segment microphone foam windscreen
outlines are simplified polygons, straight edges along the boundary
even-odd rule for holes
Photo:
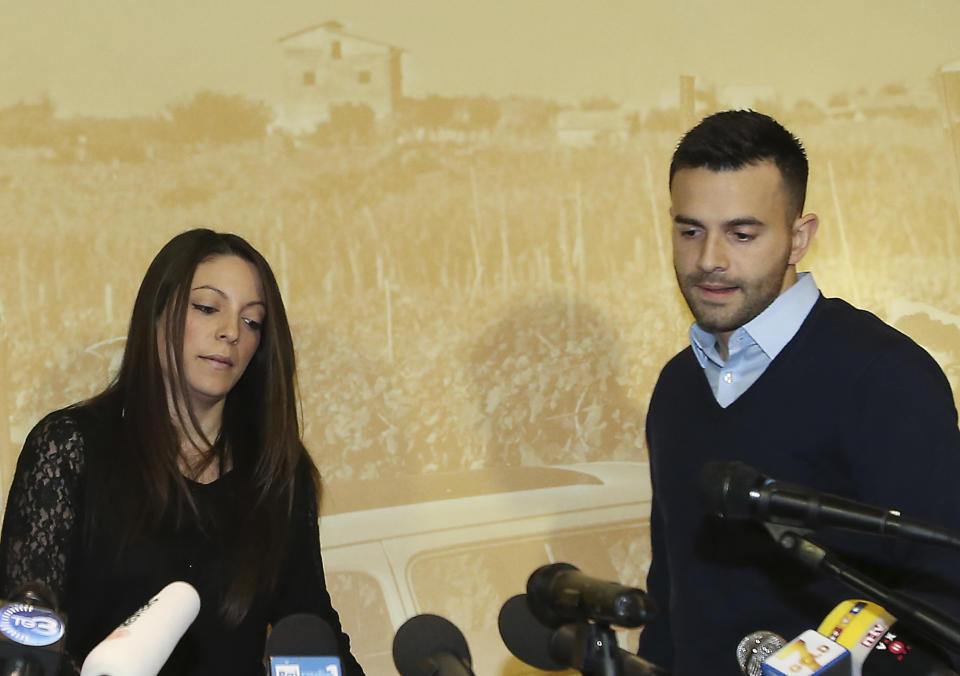
[[[550,646],[554,630],[538,621],[529,608],[526,595],[518,594],[505,602],[499,614],[498,621],[499,632],[507,648],[516,658],[529,665],[541,670],[556,671],[564,670],[569,667],[557,662],[550,654]]]
[[[285,617],[276,623],[266,641],[266,653],[268,657],[287,656],[332,656],[338,654],[338,646],[332,630],[328,623],[316,615],[305,613],[297,613]]]
[[[470,654],[465,637],[455,625],[441,616],[430,614],[420,614],[409,619],[398,629],[393,642],[393,660],[398,672],[403,676],[409,676],[425,673],[422,663],[427,659],[441,653],[451,653],[469,665],[471,661]]]

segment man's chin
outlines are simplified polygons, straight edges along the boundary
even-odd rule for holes
[[[700,328],[707,332],[715,334],[720,333],[726,333],[734,331],[743,324],[739,321],[737,317],[721,317],[714,315],[710,315],[700,312],[693,312],[695,321]]]

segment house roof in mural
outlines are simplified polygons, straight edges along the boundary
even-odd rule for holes
[[[308,27],[283,36],[277,39],[277,42],[281,43],[292,39],[315,31],[322,30],[328,33],[333,33],[343,37],[358,40],[376,45],[388,47],[394,50],[403,51],[407,51],[402,48],[386,42],[361,36],[344,31],[344,25],[336,20],[331,20]]]

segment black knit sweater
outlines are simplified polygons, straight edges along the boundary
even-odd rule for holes
[[[863,595],[804,569],[781,551],[761,525],[704,517],[697,488],[701,465],[712,460],[740,460],[772,477],[884,507],[900,509],[904,515],[936,523],[960,532],[960,432],[949,383],[933,359],[912,341],[867,312],[858,310],[841,300],[820,298],[799,330],[760,378],[725,410],[718,405],[690,347],[678,354],[663,369],[651,399],[646,428],[654,493],[651,521],[653,556],[647,588],[665,609],[641,634],[640,654],[681,676],[741,674],[734,653],[740,639],[754,630],[771,630],[789,639],[806,629],[815,628],[838,602]],[[920,596],[955,617],[960,617],[960,553],[876,537],[825,531],[812,538],[843,559],[884,582]]]

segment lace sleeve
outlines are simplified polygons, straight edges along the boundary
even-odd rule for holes
[[[37,424],[28,436],[18,461],[7,504],[0,541],[0,591],[6,599],[18,585],[38,579],[47,584],[62,603],[72,553],[79,534],[79,500],[80,479],[84,463],[84,439],[75,417],[68,412],[58,412],[49,415]]]

